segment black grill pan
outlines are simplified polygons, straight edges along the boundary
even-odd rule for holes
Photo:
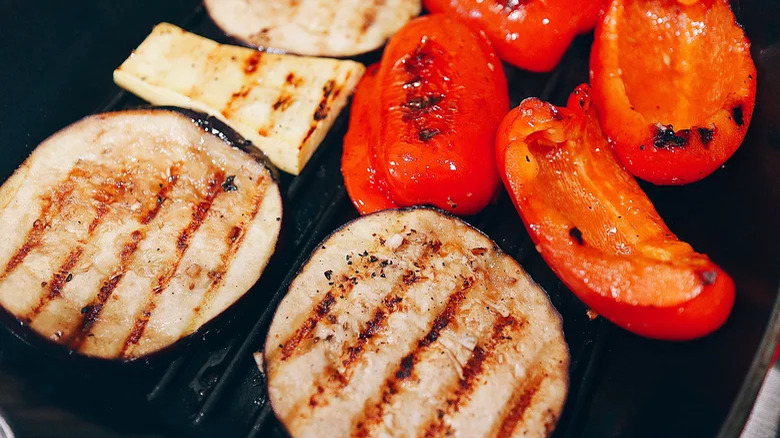
[[[563,317],[565,334],[572,354],[570,394],[555,437],[608,436],[613,437],[738,436],[746,419],[780,335],[780,304],[777,291],[780,260],[780,108],[780,34],[780,5],[770,0],[746,0],[734,7],[753,44],[753,55],[758,68],[758,102],[746,142],[724,168],[701,182],[682,187],[642,185],[672,230],[698,250],[706,253],[732,275],[737,285],[737,300],[731,318],[721,330],[701,340],[683,343],[656,342],[627,333],[600,318],[590,321],[584,305],[559,282],[536,252],[506,193],[482,213],[465,219],[492,237],[505,251],[515,257],[544,288]],[[264,380],[251,355],[261,349],[275,308],[297,270],[313,248],[335,228],[358,215],[347,198],[340,172],[341,143],[349,115],[344,113],[300,176],[280,175],[285,208],[280,246],[262,279],[242,301],[192,337],[163,354],[141,363],[114,364],[72,357],[4,330],[0,336],[0,369],[30,389],[26,397],[62,407],[119,433],[187,436],[286,437],[269,408]],[[0,0],[0,133],[0,181],[4,181],[40,141],[52,133],[90,113],[136,107],[145,103],[112,85],[110,74],[159,21],[169,21],[220,42],[232,42],[212,24],[199,1],[164,2],[147,0],[109,2]],[[540,96],[561,106],[575,86],[587,80],[591,35],[577,38],[558,68],[550,74],[534,74],[506,68],[513,106],[526,96]],[[21,421],[14,422],[20,436],[44,429]],[[379,60],[379,52],[359,57],[366,64]],[[68,430],[50,430],[52,436],[68,435]],[[12,422],[15,411],[6,408]]]

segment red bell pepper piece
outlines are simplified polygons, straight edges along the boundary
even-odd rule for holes
[[[576,35],[590,31],[596,24],[604,0],[424,0],[425,7],[432,12],[445,12],[454,14],[472,25],[485,31],[502,59],[520,68],[536,72],[544,72],[552,70],[559,61]]]
[[[505,184],[538,250],[557,275],[576,295],[596,312],[618,325],[634,333],[658,339],[683,340],[699,337],[714,331],[727,319],[734,301],[734,284],[730,277],[706,256],[695,252],[687,243],[681,241],[669,230],[637,183],[617,162],[592,110],[587,84],[582,85],[571,95],[567,108],[559,108],[534,98],[526,100],[508,114],[500,126],[497,136],[497,161]]]
[[[386,186],[377,180],[374,162],[375,156],[369,145],[374,145],[378,141],[379,119],[375,114],[379,107],[378,88],[378,77],[379,63],[368,67],[356,88],[351,105],[350,127],[343,140],[342,171],[344,178],[346,189],[356,208],[362,214],[398,207],[389,197]]]
[[[605,132],[614,143],[614,148],[621,163],[634,175],[657,184],[686,184],[703,178],[717,169],[737,150],[745,135],[754,110],[756,85],[756,70],[750,54],[750,44],[736,20],[727,0],[682,1],[670,0],[613,0],[597,28],[591,56],[591,82],[593,89],[593,100]]]
[[[364,214],[390,207],[430,204],[460,215],[476,214],[493,199],[500,185],[493,147],[497,126],[509,108],[507,87],[501,63],[484,35],[445,15],[435,14],[412,20],[393,37],[386,48],[378,70],[371,68],[356,89],[348,133],[345,138],[342,170],[349,195],[360,212]]]

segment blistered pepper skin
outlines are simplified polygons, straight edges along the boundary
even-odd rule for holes
[[[425,0],[424,5],[429,11],[449,13],[477,28],[483,30],[490,39],[501,59],[522,69],[537,72],[549,72],[556,66],[576,35],[592,30],[596,24],[600,11],[606,2],[601,0]]]
[[[379,66],[371,68],[356,91],[348,133],[345,139],[342,169],[349,194],[359,211],[364,214],[393,206],[432,205],[459,215],[470,215],[479,212],[494,198],[500,185],[493,149],[496,128],[509,108],[507,86],[501,63],[485,36],[448,16],[433,14],[413,20],[393,37],[386,48]]]
[[[717,329],[726,321],[734,302],[734,284],[731,278],[705,255],[696,252],[686,243],[679,240],[667,227],[633,177],[617,162],[593,112],[587,85],[582,85],[571,95],[567,107],[559,108],[536,99],[527,99],[509,113],[500,126],[496,141],[497,162],[505,185],[537,249],[556,274],[577,296],[597,313],[627,330],[646,337],[668,340],[687,340],[703,336]]]
[[[700,0],[688,5],[676,0],[612,0],[596,30],[590,61],[594,104],[598,112],[602,128],[613,142],[614,149],[621,163],[635,176],[656,184],[686,184],[702,179],[716,170],[738,149],[746,134],[754,110],[756,87],[756,69],[750,54],[750,44],[736,20],[727,0]]]

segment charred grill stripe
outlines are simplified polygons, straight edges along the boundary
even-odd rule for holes
[[[297,407],[291,410],[300,416],[313,411],[302,409],[305,401],[310,407],[326,406],[333,395],[348,385],[353,375],[355,367],[365,352],[368,345],[373,345],[386,327],[387,319],[394,313],[401,309],[399,305],[408,291],[410,285],[403,282],[403,276],[399,276],[397,283],[390,287],[390,292],[384,296],[380,306],[375,309],[372,316],[361,328],[356,339],[352,345],[344,345],[338,361],[342,365],[338,370],[329,365],[324,372],[315,378],[313,386],[317,389],[308,399],[297,403]],[[442,245],[438,240],[424,243],[423,249],[411,264],[415,266],[427,264],[430,256],[437,253]]]
[[[146,225],[156,217],[160,210],[169,193],[177,182],[178,180],[179,166],[178,164],[171,167],[169,171],[169,175],[165,183],[160,189],[157,194],[156,200],[151,209],[149,210],[141,221],[142,225]]]
[[[70,252],[68,256],[60,267],[55,272],[52,277],[47,283],[48,287],[48,294],[42,295],[38,304],[30,310],[26,316],[27,321],[32,321],[43,309],[48,303],[61,295],[62,288],[72,274],[71,272],[83,256],[84,246],[80,246]],[[163,201],[177,180],[178,166],[173,166],[169,172],[169,176],[158,192],[152,207],[144,216],[140,223],[145,224],[152,220],[160,210]],[[82,243],[87,243],[92,239],[97,228],[103,220],[108,212],[109,204],[117,200],[108,196],[101,196],[110,202],[99,202],[95,210],[95,216],[88,226],[86,239]]]
[[[24,319],[31,322],[49,302],[60,295],[62,289],[67,281],[69,275],[82,256],[84,250],[83,246],[80,245],[69,253],[65,260],[55,272],[47,283],[48,288],[48,292],[43,294],[38,302],[27,314]]]
[[[496,348],[505,341],[512,338],[504,334],[506,330],[514,328],[516,330],[523,325],[523,322],[518,323],[512,316],[498,317],[493,326],[491,337],[481,346],[477,346],[473,351],[462,371],[463,376],[454,387],[446,391],[453,394],[446,401],[445,405],[439,409],[437,414],[425,429],[424,435],[426,438],[431,437],[443,436],[446,431],[445,417],[459,411],[461,402],[472,394],[476,388],[474,383],[480,376],[486,372],[485,368],[486,362],[495,357]]]
[[[366,9],[363,14],[363,21],[361,25],[359,35],[363,36],[362,35],[367,32],[369,28],[373,26],[376,20],[376,16],[379,9],[385,4],[386,0],[374,0],[373,4]]]
[[[188,248],[192,237],[205,220],[217,196],[222,193],[221,184],[225,177],[223,171],[216,171],[209,177],[205,197],[194,206],[191,219],[187,226],[178,234],[176,247],[177,251],[175,259],[165,273],[158,278],[158,283],[148,298],[147,304],[142,312],[136,318],[134,325],[124,343],[119,355],[124,358],[129,347],[138,343],[144,332],[152,313],[156,308],[158,298],[167,287],[175,274]]]
[[[325,83],[322,89],[322,97],[320,102],[317,108],[314,113],[313,118],[316,121],[320,121],[326,118],[330,109],[330,101],[336,87],[335,81],[330,80]]]
[[[521,422],[525,413],[530,406],[533,398],[539,389],[546,376],[543,372],[538,371],[532,375],[526,384],[516,387],[507,405],[508,407],[504,413],[497,429],[496,438],[512,437],[515,429]]]
[[[315,131],[317,127],[317,124],[313,124],[305,135],[298,147],[298,149],[302,149],[305,144]]]
[[[84,341],[89,334],[92,327],[98,319],[105,303],[111,295],[129,268],[131,260],[144,236],[142,230],[136,230],[131,233],[130,239],[123,244],[119,257],[120,261],[119,265],[111,276],[105,279],[95,298],[91,302],[90,304],[82,309],[82,316],[77,328],[70,336],[69,340],[64,343],[74,350],[79,350]]]
[[[37,219],[33,223],[32,227],[28,232],[24,242],[9,260],[0,276],[0,280],[4,279],[20,265],[31,251],[39,246],[52,218],[57,216],[68,198],[72,193],[76,185],[73,180],[78,170],[74,168],[70,172],[66,177],[54,190],[54,195],[46,198],[43,202],[41,211]]]
[[[248,56],[245,60],[244,71],[245,75],[250,75],[254,73],[258,70],[258,65],[260,65],[261,60],[262,56],[262,52],[258,51],[255,51]]]
[[[366,345],[371,339],[385,328],[386,321],[390,314],[394,313],[402,299],[392,292],[383,299],[385,308],[378,308],[370,319],[359,332],[357,342],[353,345],[343,349],[341,362],[344,370],[339,370],[329,365],[324,372],[315,379],[316,392],[309,397],[308,404],[311,408],[328,405],[329,396],[348,385],[352,376],[353,366],[364,350]],[[296,408],[292,412],[299,416],[306,413],[310,414],[314,411]]]
[[[198,305],[193,310],[193,317],[188,330],[190,332],[195,330],[196,317],[201,309],[205,308],[213,299],[217,290],[242,244],[246,235],[248,224],[252,224],[258,213],[265,197],[266,192],[269,185],[265,178],[261,177],[258,180],[258,192],[254,197],[251,204],[251,210],[247,212],[246,216],[248,219],[240,224],[232,227],[230,232],[226,238],[228,244],[228,248],[221,256],[220,265],[214,273],[211,282],[201,298]]]
[[[247,85],[242,85],[240,89],[232,94],[228,101],[221,111],[222,115],[226,118],[230,118],[232,115],[235,107],[246,98],[251,90],[251,86]]]
[[[281,346],[281,361],[289,359],[296,350],[298,346],[304,339],[309,337],[318,324],[320,320],[329,313],[336,301],[333,291],[336,289],[335,284],[317,305],[312,314],[307,319],[302,326],[297,329],[291,337]],[[345,282],[350,289],[351,282]]]
[[[463,282],[454,293],[450,295],[443,311],[434,319],[429,330],[426,335],[418,340],[416,347],[401,360],[398,366],[386,379],[375,403],[367,402],[362,412],[353,421],[351,436],[360,437],[372,436],[375,428],[383,419],[386,408],[391,404],[395,395],[399,393],[399,383],[413,375],[415,366],[423,352],[438,339],[441,333],[452,321],[474,283],[474,279],[463,279]]]

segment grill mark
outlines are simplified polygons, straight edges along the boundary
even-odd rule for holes
[[[281,348],[281,361],[289,359],[295,351],[300,343],[311,334],[318,324],[321,319],[328,314],[336,301],[336,299],[332,292],[335,287],[332,287],[326,294],[323,299],[319,302],[314,310],[314,313],[310,315],[301,327],[297,329],[293,336],[286,341]]]
[[[23,319],[30,323],[41,311],[49,302],[59,296],[63,287],[68,280],[68,277],[72,275],[71,272],[80,259],[84,251],[84,247],[80,245],[69,253],[65,260],[54,273],[51,278],[46,284],[48,287],[48,293],[44,293],[40,298],[39,302],[27,313]]]
[[[245,60],[244,68],[243,70],[245,75],[249,75],[257,71],[259,65],[262,57],[262,52],[258,51],[255,51],[248,56]]]
[[[326,118],[330,109],[330,96],[334,94],[334,90],[336,90],[336,96],[340,90],[336,89],[335,81],[329,79],[322,88],[322,97],[320,102],[318,106],[313,115],[313,120],[318,122]]]
[[[366,350],[366,346],[373,342],[376,338],[386,327],[387,320],[392,314],[401,309],[400,304],[408,291],[408,286],[402,282],[403,276],[398,276],[399,281],[390,288],[390,292],[383,297],[381,306],[375,309],[371,319],[365,323],[359,332],[356,340],[352,345],[344,346],[338,360],[342,364],[339,370],[329,365],[314,381],[315,392],[309,397],[298,402],[291,412],[296,412],[298,416],[314,413],[313,411],[303,409],[306,403],[312,408],[327,405],[332,396],[348,385],[354,373],[354,368],[362,357]],[[437,253],[441,245],[439,241],[427,241],[422,245],[423,249],[413,262],[414,267],[428,262],[425,260],[432,255]],[[332,272],[326,275],[331,276]]]
[[[274,111],[279,111],[283,112],[288,109],[294,101],[294,97],[290,94],[285,93],[287,92],[282,92],[279,97],[274,103],[272,107]]]
[[[137,316],[132,329],[123,344],[119,356],[125,357],[129,347],[138,343],[142,337],[151,315],[156,308],[158,298],[167,287],[175,274],[189,246],[192,237],[202,224],[207,216],[217,196],[222,192],[220,184],[225,179],[224,172],[218,170],[209,177],[205,198],[194,207],[191,219],[186,228],[182,230],[177,238],[176,247],[177,251],[176,256],[170,267],[158,279],[158,283],[148,298],[147,304],[142,312]]]
[[[316,124],[313,124],[308,131],[301,142],[298,147],[299,150],[303,148],[303,147],[311,136],[315,131],[317,126]]]
[[[64,284],[68,282],[68,277],[73,276],[71,272],[83,255],[85,246],[81,245],[71,251],[61,266],[56,270],[51,279],[47,282],[48,288],[48,293],[41,296],[39,303],[28,312],[25,318],[29,323],[38,315],[49,302],[60,296]],[[117,201],[116,197],[101,191],[96,197],[104,199],[97,204],[95,216],[88,226],[86,239],[80,243],[87,243],[94,237],[94,233],[107,214],[109,205]],[[166,184],[162,186],[158,192],[154,206],[145,216],[140,223],[145,224],[155,217],[168,193],[177,180],[177,165],[170,169]],[[125,183],[117,183],[121,187]]]
[[[246,85],[242,85],[240,89],[232,94],[228,101],[221,111],[222,115],[226,118],[230,118],[232,116],[235,106],[246,98],[251,90],[251,87]]]
[[[498,438],[511,437],[515,429],[521,421],[525,413],[530,406],[534,396],[539,389],[543,381],[546,377],[546,374],[542,372],[536,372],[531,378],[526,385],[515,388],[508,404],[508,408],[503,415],[495,435]]]
[[[213,299],[219,286],[232,263],[243,242],[246,235],[247,224],[252,224],[257,215],[264,200],[269,184],[267,184],[264,177],[258,177],[258,191],[252,200],[251,209],[247,215],[248,219],[237,225],[231,228],[230,232],[226,238],[228,245],[228,249],[221,255],[221,259],[219,267],[213,274],[211,283],[199,301],[198,305],[193,310],[193,316],[192,321],[189,326],[188,332],[196,331],[194,325],[201,310],[206,307]]]
[[[374,0],[373,5],[366,10],[363,15],[363,21],[361,25],[359,34],[361,36],[367,32],[370,27],[374,25],[376,18],[377,13],[380,8],[385,4],[386,0]]]
[[[54,191],[54,196],[49,196],[44,200],[40,214],[33,223],[33,227],[29,230],[23,243],[9,260],[0,276],[0,280],[4,279],[16,269],[25,259],[31,251],[39,246],[46,231],[51,218],[57,215],[76,186],[72,180],[78,171],[75,167],[58,186]]]
[[[509,315],[508,317],[499,317],[494,323],[491,336],[483,346],[477,346],[473,351],[462,371],[463,377],[459,379],[454,388],[447,391],[453,395],[448,397],[444,406],[438,410],[437,414],[425,429],[424,436],[427,438],[432,437],[443,436],[447,430],[444,418],[459,411],[461,402],[472,394],[476,388],[474,384],[481,375],[486,372],[485,367],[486,363],[494,357],[498,346],[511,337],[504,334],[506,329],[519,328],[525,323],[519,322]]]
[[[170,168],[168,177],[165,184],[161,187],[157,194],[156,201],[151,209],[147,213],[141,221],[141,225],[145,225],[155,218],[159,212],[170,191],[178,181],[178,175],[179,169],[178,164]]]
[[[421,354],[425,350],[438,339],[442,331],[451,323],[464,300],[468,291],[472,288],[475,279],[464,279],[460,287],[449,297],[444,309],[434,320],[427,334],[418,341],[416,347],[402,359],[398,366],[385,380],[377,402],[373,406],[369,400],[361,413],[354,421],[351,436],[362,437],[371,436],[379,423],[383,421],[384,411],[392,403],[394,396],[400,392],[399,383],[413,375],[415,366]]]
[[[99,317],[104,305],[128,270],[129,266],[129,262],[137,250],[141,241],[144,236],[142,230],[136,230],[131,233],[131,238],[123,244],[120,254],[120,262],[116,271],[104,281],[96,297],[86,306],[81,310],[82,316],[77,328],[64,343],[74,350],[79,350],[83,342],[90,333],[91,329]]]

